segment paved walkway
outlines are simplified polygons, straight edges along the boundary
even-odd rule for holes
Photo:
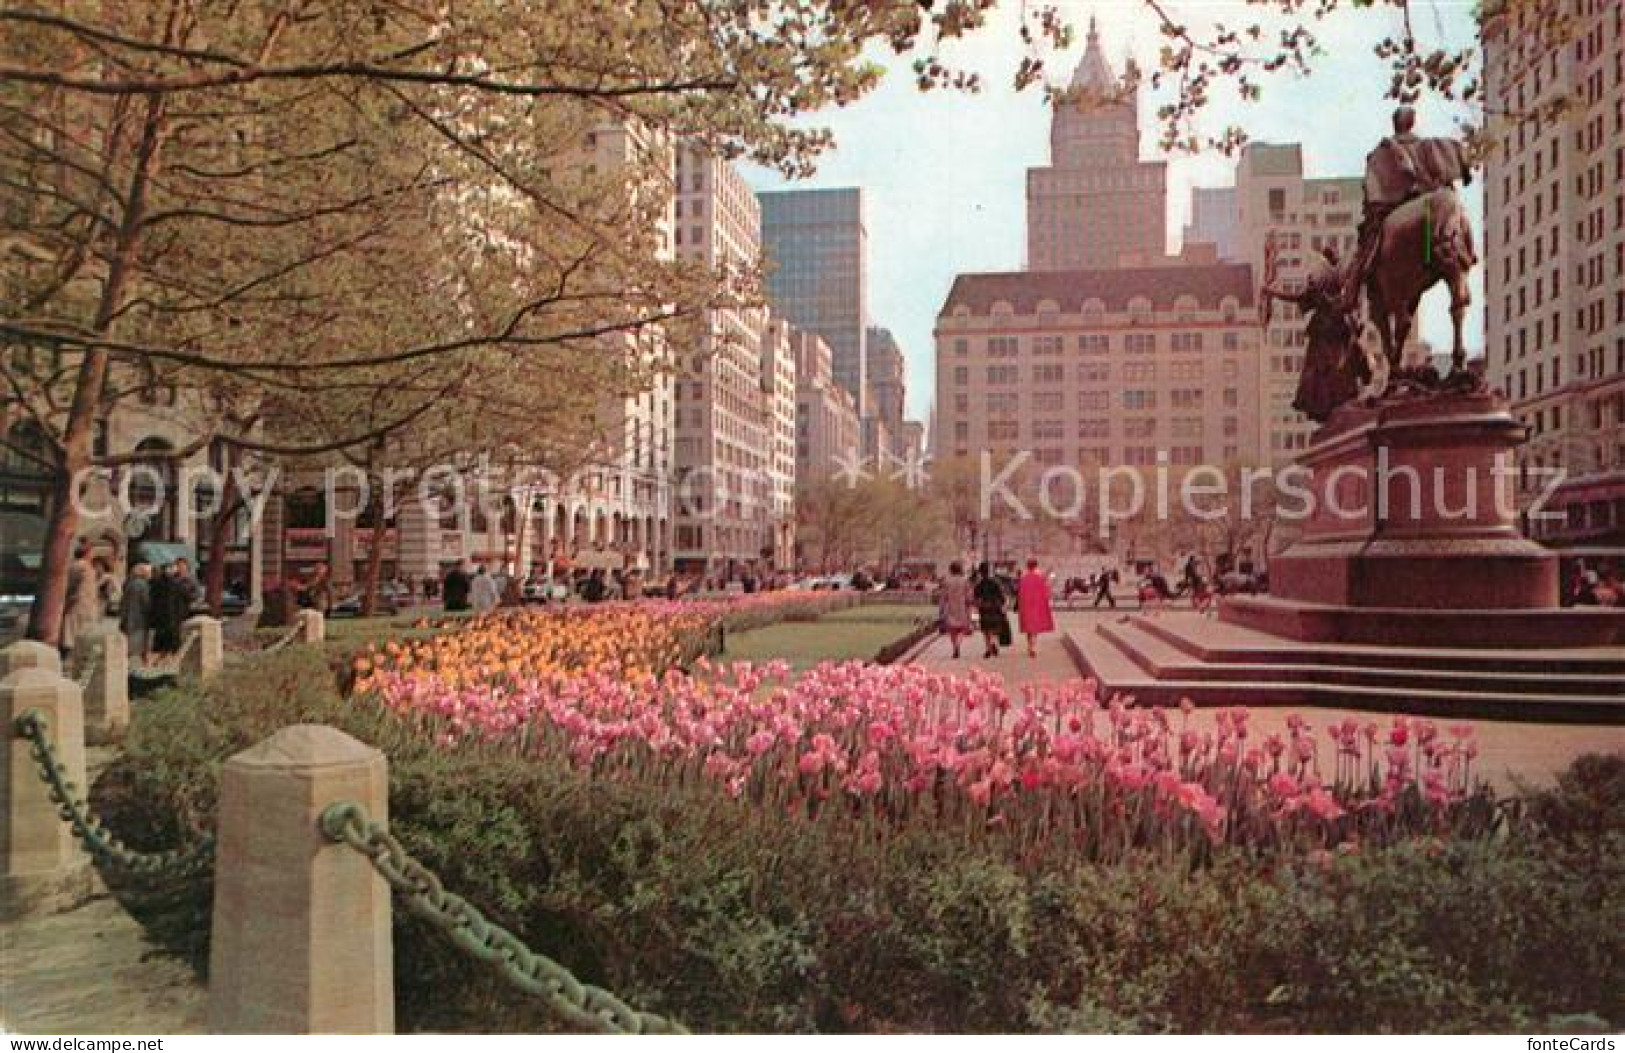
[[[71,910],[0,924],[0,1032],[42,1034],[202,1034],[205,1028],[206,998],[202,982],[186,962],[152,943],[143,927],[97,882],[98,894]],[[112,750],[94,747],[86,753],[92,779],[111,761]]]
[[[1625,728],[1475,720],[1437,721],[1441,725],[1460,723],[1472,727],[1479,747],[1478,771],[1502,792],[1516,792],[1520,783],[1535,786],[1549,783],[1577,757],[1587,752],[1625,752]],[[980,636],[966,639],[962,645],[962,659],[954,660],[946,637],[935,638],[914,660],[921,664],[946,671],[980,668],[1002,674],[1011,685],[1038,680],[1061,680],[1081,675],[1060,642],[1064,633],[1090,630],[1098,620],[1122,614],[1118,612],[1071,611],[1057,613],[1058,633],[1041,637],[1037,659],[1027,657],[1023,638],[993,659],[983,660]],[[1297,712],[1318,730],[1351,718],[1363,725],[1373,721],[1385,729],[1393,718],[1387,714],[1301,707],[1253,708],[1250,726],[1260,735],[1285,731],[1287,716]],[[1213,710],[1200,710],[1191,715],[1192,727],[1200,731],[1212,727]]]

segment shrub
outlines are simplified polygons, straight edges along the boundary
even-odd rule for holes
[[[1056,853],[1033,857],[1015,839],[966,838],[928,822],[904,823],[887,835],[829,812],[809,818],[731,796],[715,781],[623,766],[587,772],[551,753],[530,757],[477,743],[441,750],[396,717],[339,696],[319,654],[300,648],[246,661],[213,686],[182,685],[137,708],[125,758],[98,789],[97,806],[157,847],[213,822],[215,781],[223,759],[291,722],[324,721],[389,753],[392,826],[410,850],[491,917],[591,981],[701,1031],[1467,1031],[1532,1029],[1557,1013],[1625,1023],[1625,839],[1606,833],[1580,866],[1536,826],[1494,839],[1411,838],[1336,852],[1218,850],[1198,858],[1132,850],[1103,865]],[[403,1029],[526,1031],[556,1028],[547,1013],[396,906],[396,980]],[[204,936],[209,887],[192,888],[187,924]],[[1585,794],[1568,797],[1570,826],[1590,829]]]

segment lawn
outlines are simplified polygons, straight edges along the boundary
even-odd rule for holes
[[[788,622],[727,636],[724,659],[757,662],[779,658],[787,662],[797,671],[805,670],[825,661],[866,660],[907,633],[917,618],[925,617],[930,609],[925,607],[877,606],[835,612],[814,622]]]

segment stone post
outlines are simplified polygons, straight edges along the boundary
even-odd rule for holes
[[[190,636],[196,636],[198,641],[186,648],[184,661],[180,671],[182,675],[194,676],[205,682],[215,679],[223,667],[223,649],[222,628],[219,620],[205,615],[199,615],[186,620],[181,626],[183,643]]]
[[[81,664],[94,663],[88,684],[83,693],[84,722],[86,743],[100,745],[118,738],[129,725],[128,662],[128,643],[125,634],[112,625],[103,625],[81,636],[76,648]]]
[[[76,792],[83,795],[87,790],[81,690],[45,662],[22,664],[46,656],[55,663],[55,651],[30,642],[7,647],[0,655],[15,670],[0,681],[0,920],[57,908],[77,900],[90,891],[93,873],[68,824],[62,820],[32,755],[30,742],[17,735],[14,722],[25,710],[39,709],[48,721],[50,738]]]
[[[229,759],[221,771],[211,949],[208,1020],[210,1032],[221,1034],[393,1033],[394,1021],[390,890],[366,857],[347,845],[330,842],[317,826],[328,805],[345,800],[360,804],[372,819],[387,820],[387,766],[383,754],[328,726],[296,725]]]
[[[321,643],[325,638],[325,618],[322,612],[312,609],[300,609],[296,616],[296,621],[299,631],[296,639],[299,643],[306,644]]]
[[[41,669],[60,675],[62,671],[61,658],[56,648],[35,641],[25,640],[0,649],[0,680],[21,669]]]

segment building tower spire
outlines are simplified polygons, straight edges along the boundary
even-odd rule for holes
[[[1106,57],[1095,18],[1091,15],[1084,54],[1074,72],[1069,89],[1075,92],[1085,92],[1103,96],[1111,94],[1117,87],[1116,78]]]

